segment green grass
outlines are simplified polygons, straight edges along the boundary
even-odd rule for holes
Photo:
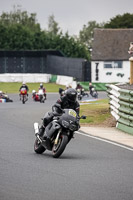
[[[80,123],[84,124],[97,125],[104,123],[104,122],[109,120],[111,117],[110,111],[109,110],[109,106],[108,99],[102,99],[104,100],[99,100],[96,102],[97,101],[90,103],[92,104],[81,105],[80,108],[80,115],[85,115],[88,117],[84,120],[80,120]]]
[[[95,101],[90,104],[81,105],[80,108],[80,115],[85,115],[88,117],[84,120],[80,120],[81,125],[82,124],[93,125],[101,125],[104,123],[106,123],[106,126],[112,120],[111,117],[111,115],[109,109],[109,104],[108,99],[105,99],[101,100]],[[19,89],[22,84],[23,83],[17,83],[19,82],[13,83],[6,83],[0,82],[0,90],[4,91],[2,92],[13,93],[18,93],[19,91]],[[47,92],[58,92],[59,88],[65,88],[65,86],[54,84],[56,83],[44,83],[44,87],[45,87]],[[39,87],[40,83],[27,83],[29,90],[30,94],[32,91],[32,90],[36,90],[37,91]]]
[[[0,90],[4,92],[11,93],[18,93],[19,89],[22,84],[23,83],[17,82],[9,82],[11,83],[0,82]],[[43,84],[46,89],[46,92],[58,92],[59,88],[62,87],[60,88],[65,88],[65,86],[60,85],[53,83],[45,83]],[[40,85],[40,83],[25,83],[27,84],[29,88],[29,91],[31,94],[32,90],[36,90],[37,91]]]

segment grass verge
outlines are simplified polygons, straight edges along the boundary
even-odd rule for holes
[[[0,90],[4,92],[11,93],[18,93],[19,89],[22,84],[23,83],[17,82],[12,82],[6,83],[8,82],[4,83],[6,82],[0,82]],[[63,88],[65,88],[65,86],[59,85],[55,83],[45,83],[43,84],[46,89],[47,92],[58,92],[60,87]],[[29,88],[29,91],[31,94],[32,90],[36,90],[37,91],[40,85],[40,83],[25,83],[27,84]]]
[[[90,104],[81,105],[80,108],[80,115],[85,115],[88,117],[84,120],[80,120],[80,122],[82,125],[99,126],[115,126],[116,123],[114,119],[110,113],[109,108],[109,103],[108,99],[102,99],[104,100],[100,100],[93,102]]]

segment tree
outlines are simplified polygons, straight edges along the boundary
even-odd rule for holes
[[[35,31],[36,30],[40,30],[40,24],[37,23],[36,14],[37,13],[34,13],[28,14],[27,11],[21,11],[21,9],[19,9],[14,6],[13,11],[7,12],[3,12],[1,16],[0,17],[0,24],[7,26],[11,26],[15,24],[20,24],[27,27],[31,30]]]
[[[0,17],[0,49],[7,50],[31,50],[52,49],[59,50],[63,52],[67,57],[82,58],[89,59],[90,57],[88,49],[85,45],[78,40],[77,41],[74,37],[70,37],[67,32],[64,36],[62,32],[61,32],[57,22],[54,20],[54,16],[53,15],[49,17],[49,26],[48,31],[46,30],[41,30],[40,28],[40,24],[38,24],[36,19],[36,15],[35,13],[29,14],[25,11],[21,12],[23,11],[17,9],[12,12],[8,13],[3,13]]]
[[[61,36],[59,45],[58,50],[60,49],[67,57],[80,58],[84,58],[88,60],[90,59],[90,55],[88,50],[86,46],[85,45],[74,38],[68,35],[67,31],[66,34],[63,36]]]
[[[59,27],[57,22],[55,21],[54,16],[55,15],[51,15],[50,17],[49,15],[48,22],[48,31],[53,34],[55,35],[59,33],[60,27]]]
[[[15,24],[6,29],[7,31],[7,33],[5,43],[4,49],[9,50],[32,50],[33,48],[33,38],[34,40],[33,34],[29,29],[22,26],[18,24]]]
[[[133,14],[126,13],[122,15],[118,15],[113,18],[107,23],[104,25],[104,28],[133,28]]]
[[[103,27],[103,23],[99,24],[95,21],[91,21],[86,24],[88,25],[84,25],[82,30],[80,31],[79,36],[79,41],[83,43],[89,47],[90,49],[93,40],[93,36],[94,28],[99,28]]]
[[[7,39],[8,37],[8,32],[9,34],[8,29],[6,26],[5,26],[1,24],[0,25],[0,49],[9,49],[9,44]]]

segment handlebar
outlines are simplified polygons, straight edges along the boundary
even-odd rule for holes
[[[86,119],[86,116],[84,115],[80,116],[78,116],[78,119]]]

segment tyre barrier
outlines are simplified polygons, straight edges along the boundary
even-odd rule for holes
[[[133,91],[131,90],[123,89],[119,88],[119,86],[114,85],[110,84],[112,85],[106,85],[107,89],[107,93],[109,98],[110,110],[110,111],[112,115],[116,120],[117,121],[116,125],[116,129],[117,128],[125,132],[133,135]]]

